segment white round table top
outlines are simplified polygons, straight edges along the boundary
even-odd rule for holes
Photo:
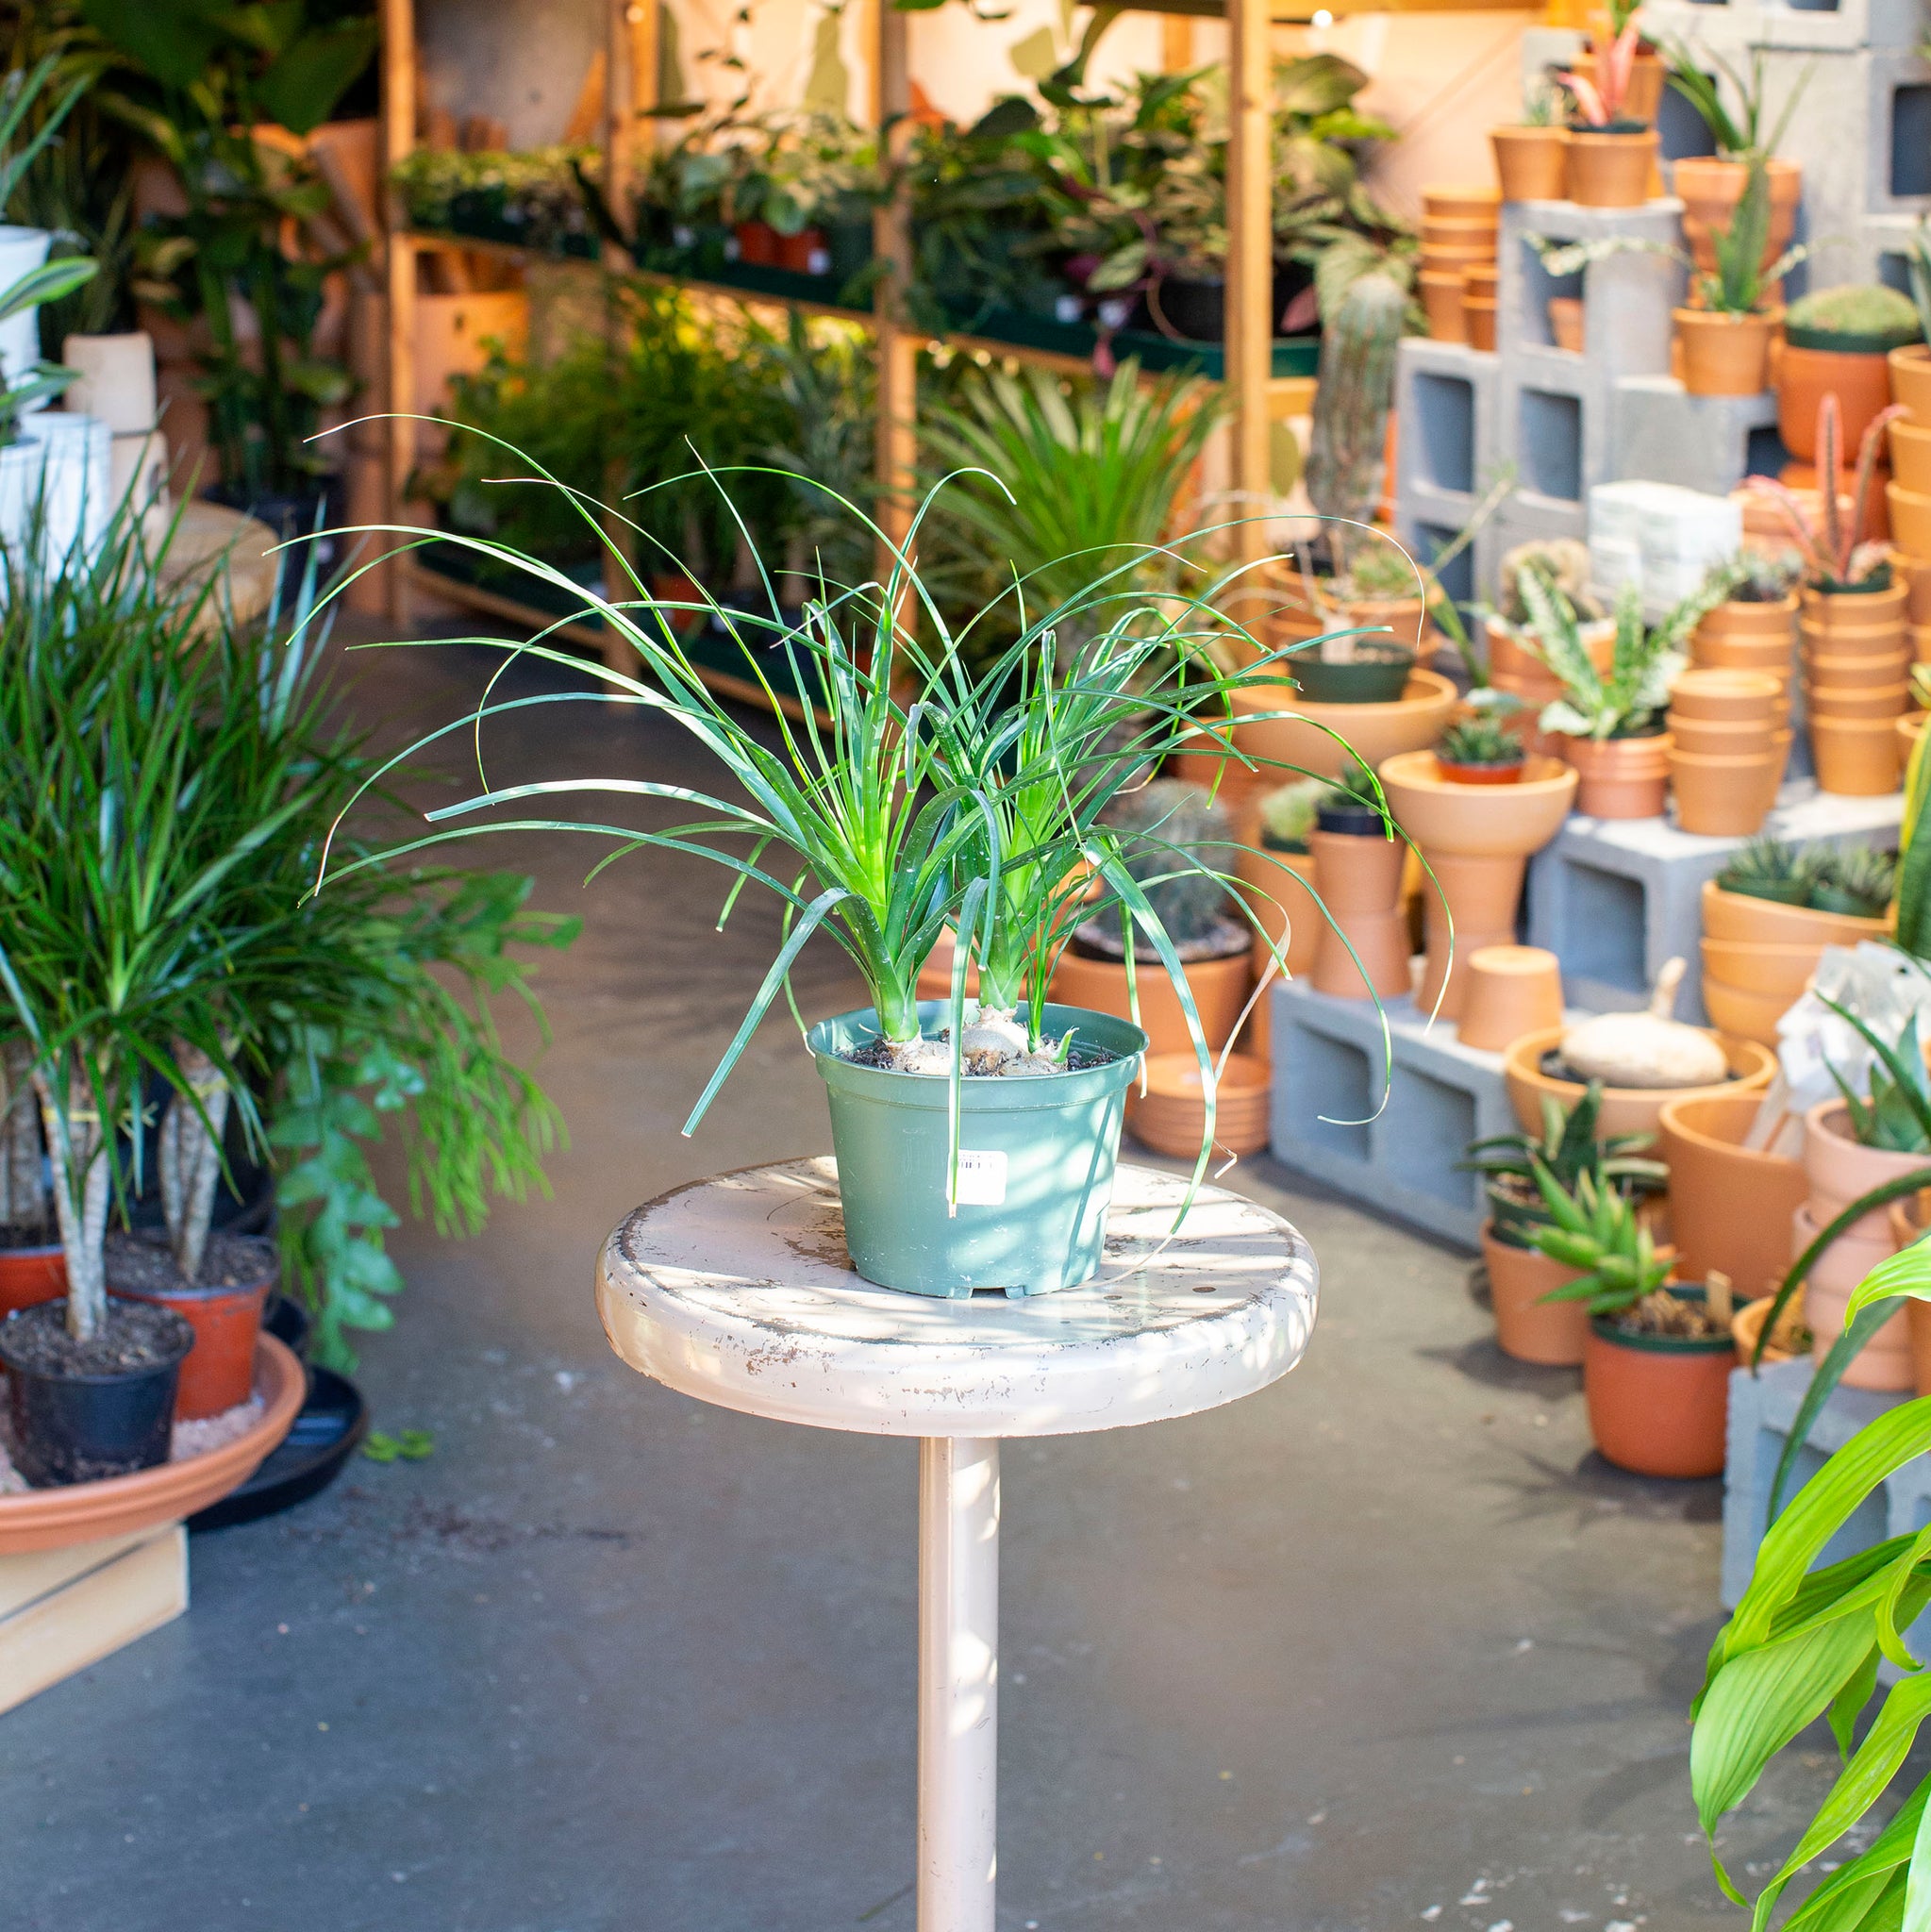
[[[1172,1224],[1187,1191],[1182,1177],[1124,1164],[1118,1169],[1100,1274],[1080,1288],[1015,1300],[989,1293],[953,1301],[877,1289],[853,1274],[844,1246],[834,1160],[820,1156],[732,1173],[676,1189],[636,1209],[611,1235],[598,1262],[598,1311],[614,1350],[626,1363],[684,1393],[724,1407],[784,1421],[864,1433],[919,1437],[1025,1437],[1106,1429],[1196,1413],[1257,1391],[1288,1373],[1303,1355],[1314,1324],[1319,1270],[1307,1241],[1280,1216],[1224,1190],[1203,1185],[1177,1234]]]

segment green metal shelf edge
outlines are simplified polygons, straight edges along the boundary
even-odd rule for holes
[[[638,272],[649,280],[732,297],[751,296],[867,325],[876,320],[872,309],[849,307],[830,298],[830,278],[763,266],[733,264],[702,275],[658,267]],[[1071,324],[1004,308],[990,308],[971,318],[953,314],[944,332],[922,331],[937,340],[957,338],[971,343],[1090,363],[1099,345],[1099,331],[1087,323]],[[1115,360],[1137,359],[1142,369],[1156,373],[1197,373],[1217,383],[1225,380],[1223,344],[1175,340],[1152,330],[1118,330],[1110,339]],[[1311,377],[1317,373],[1319,339],[1309,336],[1274,340],[1271,374],[1274,378]],[[408,240],[443,245],[474,246],[492,252],[551,261],[582,259],[461,234],[411,230]]]

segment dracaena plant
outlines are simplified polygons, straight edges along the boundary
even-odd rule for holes
[[[1817,501],[1814,508],[1775,477],[1756,476],[1746,479],[1747,487],[1767,496],[1776,507],[1802,554],[1806,582],[1820,592],[1875,591],[1887,589],[1891,581],[1888,549],[1881,542],[1867,541],[1865,535],[1888,425],[1907,411],[1895,404],[1879,412],[1866,429],[1859,449],[1849,517],[1842,510],[1842,417],[1836,391],[1826,391],[1819,402],[1817,423]]]
[[[1575,119],[1593,132],[1638,132],[1648,125],[1623,113],[1640,37],[1640,23],[1633,17],[1610,39],[1598,35],[1589,75],[1572,69],[1557,75],[1558,84],[1573,97]]]
[[[1720,1884],[1731,1899],[1753,1909],[1753,1932],[1762,1932],[1788,1889],[1809,1867],[1825,1874],[1783,1924],[1788,1932],[1837,1932],[1920,1924],[1931,1874],[1930,1777],[1901,1776],[1931,1704],[1931,1675],[1906,1638],[1931,1600],[1931,1529],[1897,1535],[1834,1563],[1815,1567],[1827,1546],[1869,1507],[1889,1476],[1931,1450],[1931,1398],[1905,1402],[1877,1417],[1833,1454],[1773,1520],[1757,1551],[1750,1584],[1709,1652],[1704,1684],[1691,1708],[1690,1785]],[[1830,1790],[1755,1899],[1746,1898],[1715,1849],[1723,1820],[1747,1800],[1766,1768],[1820,1717],[1827,1717],[1843,1764]],[[1931,1242],[1923,1240],[1880,1262],[1850,1296],[1844,1340],[1868,1335],[1895,1313],[1900,1298],[1931,1299]],[[1874,1807],[1894,1805],[1874,1837],[1861,1825]],[[1894,1680],[1880,1691],[1877,1672],[1888,1662]],[[1830,1855],[1855,1831],[1856,1838],[1832,1863]]]
[[[763,609],[727,608],[701,591],[702,607],[738,645],[744,673],[775,697],[769,666],[785,663],[787,686],[822,689],[824,709],[757,726],[707,689],[674,622],[690,607],[663,607],[633,572],[625,598],[605,599],[541,560],[475,536],[444,536],[591,608],[637,655],[638,675],[597,667],[591,690],[483,703],[424,743],[535,703],[613,701],[655,713],[700,744],[726,781],[714,792],[644,777],[567,778],[492,789],[428,814],[434,830],[416,844],[510,828],[584,832],[627,850],[653,845],[707,858],[732,876],[722,917],[749,883],[782,906],[783,939],[745,1016],[684,1124],[693,1131],[815,933],[831,938],[855,964],[870,994],[884,1058],[894,1071],[947,1075],[956,1100],[965,1055],[986,1050],[1043,1072],[1063,1062],[1069,1040],[1048,1036],[1044,1008],[1051,964],[1077,924],[1113,909],[1127,930],[1129,972],[1135,934],[1175,988],[1211,1095],[1211,1066],[1183,964],[1106,809],[1202,721],[1219,723],[1237,682],[1278,678],[1277,655],[1255,646],[1251,668],[1229,675],[1216,661],[1229,636],[1212,596],[1138,592],[1144,558],[1108,555],[1076,593],[1055,600],[1023,578],[1003,595],[1011,642],[989,664],[972,660],[910,560],[930,499],[900,547],[849,505],[843,507],[892,558],[884,580],[840,588],[820,577],[800,616],[782,610],[767,581]],[[557,817],[478,822],[480,814],[574,793],[655,801],[691,815],[661,830]],[[949,926],[957,936],[944,1041],[927,1037],[915,985],[922,965]],[[542,639],[499,648],[582,668]],[[963,975],[974,960],[981,979],[976,1009],[965,1011]],[[1220,871],[1173,844],[1173,870]],[[1159,848],[1158,827],[1133,836]]]

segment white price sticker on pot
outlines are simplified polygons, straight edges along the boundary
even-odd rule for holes
[[[1007,1196],[1007,1157],[1004,1151],[975,1151],[960,1149],[957,1158],[956,1201],[959,1205],[999,1206],[1004,1204]]]

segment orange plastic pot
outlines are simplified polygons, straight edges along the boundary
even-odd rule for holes
[[[1611,1464],[1639,1474],[1685,1479],[1721,1474],[1725,1463],[1728,1378],[1735,1365],[1734,1342],[1728,1334],[1698,1340],[1622,1334],[1604,1318],[1590,1324],[1584,1364],[1585,1393],[1591,1431],[1598,1450]],[[1690,1291],[1673,1287],[1671,1292],[1690,1299]]]
[[[1779,434],[1790,455],[1807,464],[1815,461],[1818,408],[1825,392],[1839,396],[1843,447],[1855,453],[1868,425],[1890,402],[1890,372],[1886,351],[1854,352],[1801,347],[1786,342],[1780,352],[1776,374]]]
[[[175,1288],[137,1293],[112,1289],[115,1298],[143,1301],[164,1307],[184,1318],[194,1331],[194,1343],[181,1366],[175,1408],[176,1420],[192,1421],[219,1414],[247,1400],[250,1391],[262,1308],[278,1273],[273,1265],[263,1280],[241,1286]]]
[[[1490,129],[1490,137],[1503,201],[1558,200],[1566,198],[1568,129],[1560,126],[1503,126]]]
[[[1590,1318],[1582,1302],[1546,1303],[1542,1298],[1552,1291],[1578,1278],[1578,1273],[1535,1250],[1512,1247],[1494,1238],[1491,1224],[1485,1224],[1480,1239],[1489,1278],[1498,1347],[1515,1359],[1554,1366],[1577,1367],[1584,1359]]]
[[[0,1250],[0,1321],[18,1309],[64,1296],[67,1283],[64,1251],[58,1243],[48,1245]]]
[[[1739,396],[1761,394],[1769,386],[1768,360],[1774,318],[1762,312],[1742,314],[1684,308],[1673,310],[1676,339],[1681,350],[1681,380],[1690,395]]]
[[[1670,772],[1670,735],[1666,732],[1640,738],[1601,740],[1560,737],[1557,746],[1560,756],[1575,768],[1579,780],[1574,808],[1579,814],[1599,819],[1638,819],[1660,816],[1664,808]]]
[[[1648,200],[1658,139],[1653,128],[1639,132],[1611,133],[1572,130],[1567,146],[1567,172],[1568,198],[1581,206],[1606,208],[1642,207]]]
[[[1659,1115],[1657,1157],[1669,1166],[1671,1228],[1681,1273],[1695,1279],[1719,1271],[1730,1279],[1740,1295],[1755,1296],[1773,1291],[1789,1269],[1791,1217],[1806,1197],[1808,1186],[1800,1161],[1740,1145],[1759,1111],[1760,1096],[1714,1096],[1667,1101]]]

